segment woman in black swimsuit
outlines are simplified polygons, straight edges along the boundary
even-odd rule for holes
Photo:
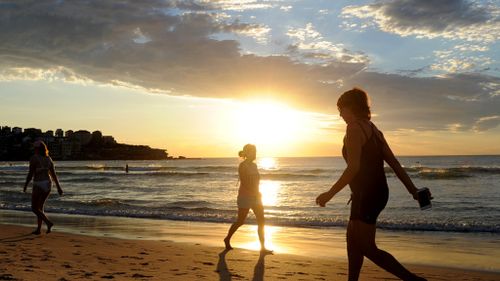
[[[29,170],[23,191],[26,192],[29,183],[33,178],[32,203],[32,210],[37,217],[37,229],[31,233],[38,235],[41,233],[42,220],[47,226],[47,233],[50,233],[53,224],[47,217],[44,212],[44,204],[50,193],[52,184],[52,180],[55,182],[59,195],[64,194],[59,183],[52,160],[49,156],[47,147],[43,141],[36,141],[34,144],[35,153],[30,160]]]
[[[417,199],[417,189],[392,152],[383,135],[370,120],[371,116],[369,105],[368,96],[363,90],[355,88],[346,92],[339,98],[337,105],[341,116],[347,124],[347,128],[342,153],[347,163],[347,167],[341,176],[328,192],[323,193],[317,197],[316,203],[322,207],[349,183],[352,193],[351,198],[352,202],[350,218],[347,229],[347,246],[349,266],[349,281],[358,280],[363,261],[365,256],[379,266],[403,280],[426,280],[410,272],[405,268],[390,254],[377,248],[375,241],[376,225],[377,217],[384,208],[388,200],[388,187],[384,170],[384,160],[388,163],[413,197]]]

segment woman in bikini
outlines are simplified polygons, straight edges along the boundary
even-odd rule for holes
[[[358,280],[364,257],[368,258],[379,266],[403,280],[426,280],[410,272],[389,253],[377,248],[375,241],[376,225],[377,217],[384,208],[388,200],[388,187],[384,170],[384,160],[392,168],[414,199],[418,200],[417,189],[406,172],[395,157],[383,135],[370,120],[371,115],[368,96],[363,90],[355,88],[342,94],[337,103],[340,114],[347,124],[347,128],[342,153],[347,165],[346,169],[330,190],[317,196],[316,203],[322,207],[337,193],[349,184],[351,191],[351,212],[347,230],[347,245],[349,272],[348,281]]]
[[[264,215],[264,209],[261,198],[261,194],[259,191],[259,187],[260,177],[257,166],[254,162],[256,159],[256,146],[248,143],[238,155],[244,159],[240,164],[238,168],[240,183],[237,200],[238,210],[238,216],[237,221],[232,224],[224,240],[226,250],[230,250],[233,249],[230,243],[231,238],[238,228],[244,224],[250,209],[252,209],[256,217],[258,228],[258,234],[262,253],[269,254],[273,252],[265,248],[264,233],[265,222]]]
[[[49,156],[48,149],[44,142],[40,141],[36,141],[34,144],[34,154],[30,160],[29,170],[23,190],[26,192],[28,185],[33,178],[32,201],[32,210],[37,217],[38,228],[32,233],[37,235],[41,233],[42,220],[47,226],[47,233],[50,233],[53,226],[53,224],[47,217],[44,212],[44,204],[50,193],[53,180],[55,182],[59,195],[64,194],[59,183],[52,160]]]

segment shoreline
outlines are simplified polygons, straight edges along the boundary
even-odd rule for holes
[[[2,224],[2,232],[0,237],[0,278],[7,280],[81,280],[98,280],[107,279],[130,280],[300,280],[345,280],[347,276],[347,264],[345,259],[309,257],[277,253],[273,255],[259,255],[258,251],[237,248],[231,251],[224,251],[222,246],[207,246],[200,243],[176,242],[168,240],[135,240],[81,235],[55,231],[49,234],[43,234],[39,236],[31,235],[31,228],[27,227]],[[500,273],[407,264],[410,270],[430,280],[499,280]],[[395,278],[366,259],[361,272],[360,280],[386,280]]]
[[[494,246],[500,242],[500,235],[487,235],[411,232],[401,232],[378,230],[377,241],[380,248],[387,250],[405,265],[434,266],[457,270],[470,270],[498,274],[500,280],[500,266],[494,262],[500,257],[500,249]],[[222,247],[222,240],[230,224],[220,223],[177,221],[115,217],[72,215],[49,213],[49,217],[56,223],[53,231],[73,235],[84,235],[100,238],[122,239],[144,241],[154,241],[167,240],[177,243],[199,244],[205,246],[215,248]],[[292,255],[302,257],[313,257],[346,261],[345,236],[345,229],[341,227],[324,229],[266,226],[266,243],[268,247],[274,250],[277,255]],[[236,234],[233,239],[233,246],[246,251],[255,251],[259,249],[255,225],[244,225]],[[0,225],[17,225],[35,227],[35,217],[31,212],[4,210],[0,210]]]

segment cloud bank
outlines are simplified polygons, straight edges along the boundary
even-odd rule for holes
[[[490,43],[497,40],[500,33],[500,9],[493,5],[479,5],[474,2],[463,0],[393,0],[360,6],[349,6],[344,8],[342,12],[343,16],[349,18],[367,19],[371,25],[375,25],[385,32],[394,33],[403,36],[415,35],[413,36],[430,38],[441,37],[449,39],[463,39],[469,41],[477,41]]]
[[[392,130],[402,129],[443,130],[456,129],[481,131],[494,128],[500,113],[500,78],[478,74],[457,74],[438,77],[412,77],[367,71],[369,61],[325,40],[310,25],[303,29],[290,30],[289,35],[299,41],[286,54],[273,56],[242,54],[239,43],[234,40],[215,40],[214,34],[226,33],[263,35],[270,31],[267,26],[240,22],[224,15],[224,9],[244,9],[231,1],[148,1],[25,1],[0,4],[0,80],[27,79],[64,79],[70,81],[92,81],[108,84],[129,85],[174,95],[188,95],[200,97],[241,99],[252,98],[271,98],[281,100],[303,109],[334,113],[336,101],[340,93],[354,86],[365,88],[373,98],[373,108],[384,128]],[[405,8],[410,3],[427,3],[432,1],[392,1],[360,7],[345,8],[344,14],[354,16],[360,8],[390,31],[405,34],[426,34],[430,36],[462,36],[480,41],[491,41],[490,35],[476,33],[484,27],[496,28],[497,19],[491,13],[481,14],[481,9],[472,5],[455,6],[456,12],[446,12],[440,3],[434,10],[448,16],[444,26],[436,24],[430,16],[428,21],[411,21],[415,12],[399,12],[395,7]],[[298,51],[315,59],[322,58],[320,63],[309,63],[295,59]],[[255,1],[248,1],[246,9],[258,9]],[[312,46],[322,46],[321,52],[306,52]],[[477,26],[474,32],[463,33],[466,26]],[[389,15],[391,20],[381,21],[376,17]],[[424,10],[430,8],[423,4],[417,7]]]

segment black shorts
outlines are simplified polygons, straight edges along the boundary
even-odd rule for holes
[[[369,193],[351,194],[352,198],[350,220],[360,220],[368,224],[375,224],[378,217],[381,212],[385,207],[388,201],[389,194],[388,189],[384,188],[375,192]]]

